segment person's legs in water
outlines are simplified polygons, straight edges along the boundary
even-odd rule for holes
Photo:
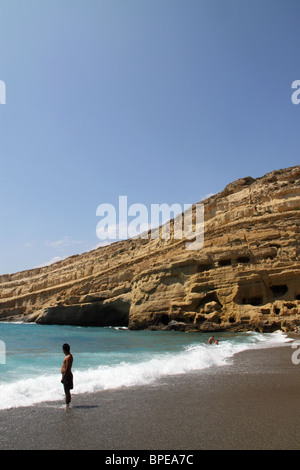
[[[69,405],[71,402],[71,394],[69,389],[67,389],[65,390],[66,400],[66,405]]]

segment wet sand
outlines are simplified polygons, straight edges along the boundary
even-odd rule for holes
[[[291,357],[294,351],[289,344],[281,347],[242,352],[234,357],[228,365],[185,375],[169,377],[152,385],[105,391],[93,394],[73,395],[71,408],[66,410],[63,404],[63,394],[61,402],[44,403],[34,406],[0,411],[0,450],[88,449],[97,450],[182,450],[261,449],[278,450],[299,449],[300,442],[300,365],[293,364]]]

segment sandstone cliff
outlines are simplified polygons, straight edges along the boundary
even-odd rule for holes
[[[100,326],[121,325],[134,329],[172,329],[210,331],[231,330],[235,331],[254,330],[260,331],[289,330],[300,323],[300,272],[299,253],[300,179],[300,166],[274,171],[261,178],[246,177],[229,184],[222,192],[205,200],[205,239],[203,249],[196,251],[185,250],[185,240],[174,240],[171,234],[170,240],[133,239],[117,242],[81,255],[74,256],[50,266],[7,275],[0,276],[0,321],[20,320],[51,324],[96,325]]]

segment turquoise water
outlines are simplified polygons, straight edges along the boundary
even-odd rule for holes
[[[64,326],[54,326],[20,323],[0,323],[0,339],[5,346],[5,359],[2,352],[2,360],[0,364],[0,409],[22,406],[27,406],[44,401],[60,400],[63,396],[63,390],[60,381],[60,370],[63,359],[62,344],[69,343],[74,357],[73,371],[74,375],[74,387],[73,394],[85,393],[151,383],[162,377],[177,374],[184,374],[209,367],[226,365],[236,353],[246,349],[275,346],[288,340],[282,333],[265,334],[253,333],[233,334],[225,333],[215,335],[220,341],[218,345],[208,345],[204,343],[212,335],[200,333],[133,331],[124,328],[107,328]]]

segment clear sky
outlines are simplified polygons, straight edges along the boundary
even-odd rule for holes
[[[0,104],[0,274],[9,273],[34,267],[95,248],[99,242],[96,233],[98,204],[109,203],[118,208],[118,196],[126,194],[129,204],[190,204],[198,202],[207,194],[220,192],[230,181],[246,176],[259,177],[270,171],[299,164],[300,134],[300,106],[291,103],[292,81],[300,79],[299,56],[300,34],[300,0],[0,0],[0,79],[6,83],[6,104]]]

